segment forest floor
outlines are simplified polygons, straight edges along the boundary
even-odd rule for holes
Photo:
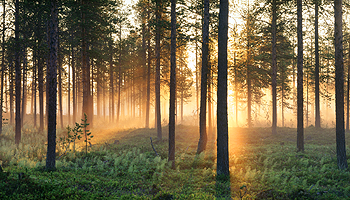
[[[171,169],[167,161],[168,139],[168,127],[163,127],[163,139],[158,142],[155,129],[131,129],[119,130],[111,128],[90,130],[94,136],[91,140],[92,146],[88,145],[88,153],[83,149],[84,143],[82,138],[77,144],[75,153],[71,142],[67,151],[67,143],[59,139],[67,135],[67,130],[58,131],[58,146],[56,166],[57,170],[49,172],[44,170],[46,151],[45,147],[46,136],[29,127],[23,129],[22,142],[17,148],[14,144],[14,133],[9,127],[5,126],[4,134],[0,135],[0,163],[2,167],[0,171],[0,199],[215,199],[216,189],[215,182],[216,156],[215,134],[210,134],[206,152],[196,156],[196,150],[199,136],[197,127],[178,125],[176,129],[176,169]],[[296,129],[288,128],[278,128],[278,134],[272,136],[270,128],[233,128],[229,129],[230,151],[231,195],[233,199],[350,199],[350,170],[339,170],[336,164],[335,141],[335,129],[324,129],[318,130],[313,127],[305,128],[305,152],[296,152]],[[150,138],[152,136],[154,148],[159,155],[153,150]],[[350,138],[347,132],[347,144],[350,144]]]

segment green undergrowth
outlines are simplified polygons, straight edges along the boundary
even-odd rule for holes
[[[198,141],[198,127],[178,125],[176,129],[176,169],[171,169],[167,161],[168,142],[167,137],[167,126],[163,130],[163,140],[157,140],[155,129],[131,129],[120,131],[106,141],[96,145],[93,140],[99,137],[96,133],[86,155],[85,149],[79,148],[75,151],[57,148],[56,171],[45,171],[46,143],[46,135],[28,127],[24,127],[22,135],[22,142],[17,148],[14,144],[14,133],[7,125],[0,139],[0,161],[2,168],[0,172],[0,199],[215,199],[215,195],[220,188],[216,186],[215,170],[216,166],[215,149],[216,151],[215,138],[209,136],[207,150],[200,155],[196,155],[196,149]],[[349,170],[338,170],[336,163],[335,144],[335,135],[334,130],[330,129],[317,130],[312,127],[305,129],[305,152],[296,152],[296,129],[280,128],[277,135],[272,135],[270,128],[242,129],[230,129],[230,155],[231,195],[233,199],[350,199],[350,175]],[[68,133],[61,129],[58,133],[58,138]]]

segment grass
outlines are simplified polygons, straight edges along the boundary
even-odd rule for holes
[[[22,143],[17,149],[14,143],[14,134],[10,127],[5,126],[4,134],[0,136],[0,160],[3,170],[0,174],[0,195],[2,199],[214,199],[217,189],[215,185],[216,152],[215,138],[210,134],[206,152],[199,155],[195,154],[198,141],[198,127],[178,125],[176,129],[176,170],[171,169],[167,161],[167,126],[163,130],[164,139],[157,142],[155,129],[132,129],[117,131],[110,129],[105,131],[101,130],[91,130],[94,137],[91,141],[93,145],[86,156],[82,147],[75,152],[68,150],[64,156],[64,149],[58,149],[57,157],[62,156],[56,161],[57,171],[49,172],[44,170],[46,151],[45,147],[46,136],[29,127],[24,127],[23,132]],[[256,128],[250,129],[240,128],[230,129],[230,155],[231,195],[233,199],[350,199],[350,174],[348,170],[338,170],[336,163],[335,144],[335,131],[331,129],[318,130],[311,127],[305,130],[305,152],[301,153],[296,152],[296,130],[288,128],[278,128],[278,135],[271,135],[271,128]],[[152,137],[154,146],[160,156],[156,156],[151,146],[150,137]],[[62,130],[58,132],[58,138],[67,133]]]

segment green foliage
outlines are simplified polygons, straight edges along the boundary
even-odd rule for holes
[[[91,147],[91,142],[90,142],[93,137],[92,133],[87,129],[89,123],[87,123],[87,116],[84,112],[84,119],[80,119],[82,120],[82,123],[81,124],[75,123],[75,127],[72,129],[71,127],[67,126],[67,135],[65,135],[61,137],[59,137],[59,141],[57,141],[58,147],[62,147],[60,148],[65,150],[65,151],[59,158],[65,154],[70,147],[71,141],[73,144],[73,150],[75,153],[76,147],[75,149],[76,141],[79,140],[84,137],[85,138],[84,143],[85,141],[85,152],[87,157],[89,143]]]
[[[13,141],[14,135],[13,131],[5,127],[1,140],[0,153],[0,163],[3,169],[0,173],[0,196],[6,199],[61,199],[208,199],[216,199],[215,195],[220,193],[220,184],[216,184],[216,161],[214,147],[213,140],[209,140],[208,151],[196,156],[197,137],[194,133],[197,127],[177,126],[176,169],[171,169],[167,160],[167,140],[158,141],[153,144],[161,156],[156,156],[150,144],[149,137],[154,137],[157,132],[153,129],[124,130],[117,134],[123,137],[118,144],[96,144],[86,156],[85,148],[77,151],[74,157],[69,154],[56,161],[57,171],[51,172],[44,171],[45,161],[45,139],[40,139],[36,136],[45,137],[27,127],[24,131],[23,143],[16,149]],[[231,195],[233,199],[348,199],[350,195],[350,172],[338,170],[336,162],[334,139],[331,134],[332,130],[326,130],[318,131],[312,128],[305,129],[305,133],[308,143],[304,153],[295,152],[294,129],[278,129],[279,134],[271,135],[270,129],[259,128],[250,130],[244,129],[231,130],[230,144],[237,144],[241,141],[243,145],[233,145],[230,149],[230,171]],[[73,128],[68,132],[72,139],[74,133]],[[79,133],[76,138],[83,135]]]

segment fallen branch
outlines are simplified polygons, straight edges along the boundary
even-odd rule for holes
[[[152,137],[150,137],[152,147],[156,155],[159,156],[159,155],[155,149],[152,141]]]

